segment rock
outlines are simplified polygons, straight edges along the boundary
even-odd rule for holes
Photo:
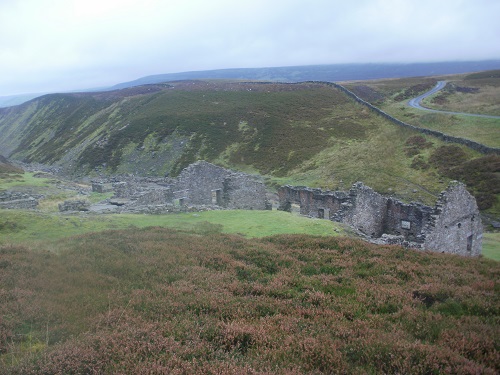
[[[90,202],[85,200],[68,200],[61,203],[58,205],[59,209],[60,212],[73,211],[89,211],[90,207]]]

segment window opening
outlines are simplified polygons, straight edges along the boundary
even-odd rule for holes
[[[471,235],[467,237],[467,251],[470,252],[472,251],[473,239],[473,235]]]

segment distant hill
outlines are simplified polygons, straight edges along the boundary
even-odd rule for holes
[[[0,99],[0,108],[1,108],[18,105],[42,95],[44,95],[40,93],[36,93],[38,94],[25,94],[9,96],[1,96]]]
[[[121,83],[114,86],[110,89],[118,89],[140,85],[179,80],[200,79],[261,80],[270,81],[292,82],[315,81],[326,81],[331,82],[351,80],[367,80],[383,78],[396,78],[465,73],[500,68],[500,60],[492,60],[490,61],[448,62],[426,63],[412,63],[404,64],[400,63],[374,64],[339,64],[281,67],[227,69],[163,74],[147,76],[128,82]]]
[[[181,80],[206,79],[255,80],[282,82],[324,81],[333,82],[351,80],[367,80],[383,78],[398,78],[476,72],[495,69],[500,69],[500,60],[490,60],[488,61],[475,61],[453,62],[420,63],[354,64],[338,64],[280,67],[250,68],[242,68],[184,72],[153,75],[122,83],[106,88],[79,90],[85,92],[92,91],[106,91],[126,88],[135,86]],[[31,94],[0,97],[0,108],[21,104],[31,99],[44,95],[40,94]],[[78,90],[70,90],[74,93]],[[75,86],[79,85],[75,81]]]

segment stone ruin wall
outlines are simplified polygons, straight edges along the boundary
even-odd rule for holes
[[[174,185],[179,198],[182,194],[186,204],[203,205],[217,205],[225,208],[238,209],[250,209],[265,210],[270,206],[266,203],[266,189],[261,180],[253,176],[232,171],[203,161],[199,161],[189,166],[182,171]]]
[[[0,193],[0,209],[36,209],[39,204],[39,199],[44,196],[37,195],[35,196],[15,191],[5,191]]]
[[[176,179],[170,178],[140,178],[136,177],[120,178],[115,178],[111,181],[94,181],[92,185],[93,191],[103,192],[111,185],[115,198],[130,201],[124,204],[125,209],[135,209],[141,206],[155,207],[157,212],[160,206],[175,206],[190,207],[194,206],[205,207],[239,209],[255,209],[260,210],[271,209],[266,197],[267,191],[262,181],[257,177],[229,170],[204,161],[198,161],[185,168]]]
[[[62,203],[59,203],[58,206],[59,211],[62,212],[84,211],[88,211],[90,208],[90,202],[86,200],[67,200]]]
[[[182,170],[173,186],[178,198],[184,199],[185,204],[192,205],[210,205],[214,204],[226,207],[228,202],[228,197],[222,197],[222,190],[224,181],[230,171],[209,163],[200,161],[190,165]]]
[[[227,197],[227,208],[242,209],[269,210],[272,208],[270,203],[266,200],[267,191],[265,185],[259,180],[252,176],[241,173],[232,173],[229,177],[225,179],[223,186],[222,193],[223,197]]]
[[[426,222],[430,219],[432,208],[418,203],[406,204],[391,197],[387,197],[377,193],[370,188],[360,183],[355,183],[349,193],[351,203],[344,205],[344,211],[340,213],[339,220],[368,235],[374,238],[378,238],[385,234],[396,236],[402,236],[406,242],[424,243],[423,230]]]
[[[479,212],[476,201],[467,191],[464,185],[459,183],[452,183],[448,189],[441,194],[437,202],[434,214],[428,223],[427,234],[424,245],[425,248],[436,249],[449,253],[472,256],[477,256],[481,254],[483,228]]]
[[[328,219],[344,223],[374,240],[381,242],[399,244],[411,247],[475,257],[481,253],[482,241],[482,226],[476,202],[461,183],[453,182],[441,195],[434,208],[418,203],[405,204],[391,197],[386,197],[359,183],[354,184],[348,193],[325,191],[303,187],[284,186],[279,189],[279,209],[289,211],[292,204],[300,204],[300,213],[311,217]]]
[[[434,208],[418,203],[406,204],[391,197],[383,196],[361,183],[355,183],[348,192],[338,191],[326,191],[304,187],[282,186],[278,192],[280,210],[291,211],[293,205],[298,205],[302,215],[342,222],[371,238],[374,242],[400,244],[405,246],[470,256],[475,256],[481,254],[482,238],[482,226],[476,202],[461,183],[454,182],[442,193]],[[177,179],[165,178],[161,179],[139,178],[131,178],[125,181],[111,181],[116,197],[128,199],[127,209],[136,210],[145,206],[152,212],[170,211],[174,206],[189,207],[243,209],[272,209],[266,198],[266,187],[259,178],[242,173],[235,172],[203,161],[198,161],[184,169]]]

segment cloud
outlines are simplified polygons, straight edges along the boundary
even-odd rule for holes
[[[50,0],[7,0],[0,3],[0,35],[5,36],[0,39],[0,95],[38,91],[52,91],[108,85],[150,74],[206,69],[360,62],[408,62],[458,60],[474,60],[500,58],[500,47],[496,41],[500,33],[500,23],[496,20],[500,10],[500,2],[493,0],[419,0],[361,0],[348,2],[336,0],[241,0],[237,2],[226,0]]]

